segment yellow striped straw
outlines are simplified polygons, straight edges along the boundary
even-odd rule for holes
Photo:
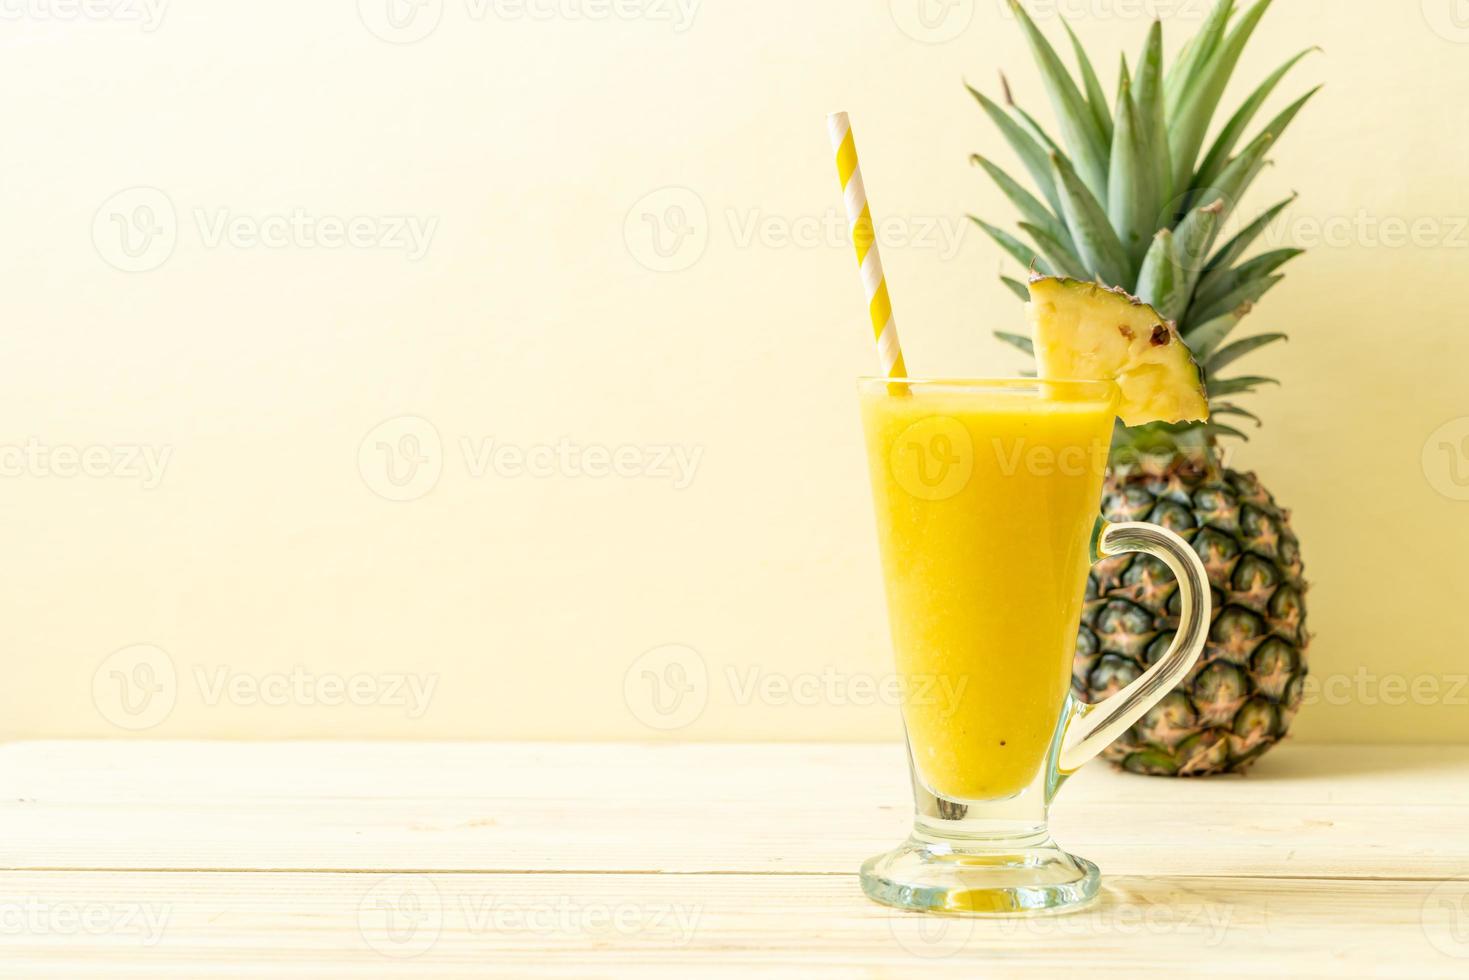
[[[844,112],[828,114],[828,125],[858,262],[869,305],[869,311],[884,376],[892,378],[908,377],[900,346],[887,287],[876,242],[873,222],[866,195],[848,115]]]

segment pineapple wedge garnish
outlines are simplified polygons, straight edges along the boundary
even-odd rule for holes
[[[1056,380],[1115,380],[1122,394],[1118,414],[1125,426],[1205,420],[1210,416],[1200,368],[1178,333],[1176,325],[1125,291],[1069,278],[1033,276],[1029,283],[1031,301],[1027,306],[1040,378]]]

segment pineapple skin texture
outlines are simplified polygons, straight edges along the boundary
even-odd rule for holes
[[[1243,771],[1284,738],[1301,704],[1307,672],[1306,585],[1298,540],[1290,527],[1289,516],[1253,474],[1223,469],[1209,452],[1203,463],[1180,453],[1165,464],[1113,466],[1104,489],[1103,516],[1111,522],[1146,521],[1170,528],[1191,543],[1207,569],[1213,599],[1208,644],[1190,676],[1105,751],[1105,757],[1122,769],[1152,775],[1196,776]],[[1126,555],[1100,561],[1090,575],[1073,671],[1073,690],[1079,699],[1092,703],[1113,695],[1164,654],[1177,629],[1178,586],[1166,566],[1148,556]]]

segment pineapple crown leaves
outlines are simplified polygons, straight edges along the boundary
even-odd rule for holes
[[[1164,65],[1162,21],[1154,20],[1133,70],[1122,57],[1115,98],[1109,99],[1077,34],[1062,21],[1079,70],[1075,76],[1018,0],[1007,0],[1033,54],[1059,126],[1059,143],[1016,102],[1008,80],[1001,74],[1002,105],[970,85],[968,90],[1011,148],[1039,193],[1033,193],[988,157],[975,154],[970,161],[984,170],[1019,212],[1022,239],[978,218],[972,219],[1001,249],[1030,271],[1102,282],[1133,294],[1172,320],[1209,377],[1254,351],[1286,337],[1273,332],[1226,344],[1230,334],[1266,293],[1284,278],[1278,271],[1302,251],[1284,247],[1246,259],[1248,250],[1296,195],[1270,207],[1223,244],[1218,241],[1237,204],[1268,161],[1267,154],[1320,87],[1307,91],[1246,140],[1247,131],[1287,73],[1317,47],[1300,51],[1260,82],[1206,147],[1206,137],[1243,50],[1273,0],[1258,0],[1241,10],[1240,0],[1218,0],[1200,29],[1170,65]],[[1213,399],[1248,392],[1274,379],[1245,375],[1209,381]],[[1220,421],[1195,425],[1207,437],[1244,434]],[[1215,401],[1214,412],[1259,420],[1231,402]],[[1029,352],[1029,338],[997,331],[999,340]],[[1029,298],[1022,281],[1002,275],[1004,285],[1022,299]]]

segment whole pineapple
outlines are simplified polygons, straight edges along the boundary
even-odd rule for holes
[[[1108,750],[1108,757],[1126,769],[1153,774],[1196,775],[1242,770],[1284,737],[1301,701],[1306,669],[1305,580],[1289,516],[1256,478],[1227,468],[1220,439],[1247,437],[1220,418],[1260,420],[1231,399],[1274,380],[1254,375],[1217,376],[1226,366],[1285,335],[1270,332],[1224,343],[1255,303],[1283,278],[1276,270],[1301,252],[1283,248],[1246,259],[1249,249],[1292,198],[1277,204],[1220,245],[1223,227],[1281,135],[1315,90],[1288,106],[1241,148],[1242,136],[1283,76],[1308,52],[1299,53],[1259,85],[1204,151],[1206,133],[1243,48],[1272,0],[1258,0],[1236,18],[1235,0],[1221,0],[1169,70],[1164,72],[1161,23],[1154,22],[1134,75],[1123,58],[1116,100],[1110,106],[1089,58],[1068,26],[1079,69],[1079,84],[1017,0],[1009,0],[1041,70],[1063,137],[1058,143],[1004,91],[1005,107],[970,88],[1042,193],[1038,198],[987,158],[975,157],[1021,214],[1020,228],[1031,244],[977,219],[973,220],[1025,268],[1124,287],[1173,321],[1208,377],[1209,423],[1117,429],[1102,509],[1109,521],[1150,521],[1170,528],[1192,542],[1209,572],[1214,602],[1208,646],[1192,674]],[[1129,555],[1099,563],[1091,576],[1074,665],[1073,688],[1083,700],[1098,701],[1126,685],[1166,651],[1177,627],[1177,587],[1169,570],[1152,557]],[[1029,337],[997,332],[999,339],[1031,352]],[[1024,300],[1029,296],[1019,279],[1001,277]]]

